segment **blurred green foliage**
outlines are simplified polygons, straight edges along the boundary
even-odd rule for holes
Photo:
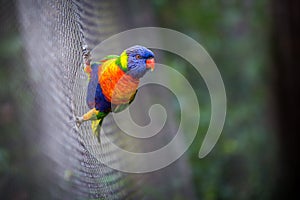
[[[197,137],[189,151],[191,166],[193,170],[193,177],[198,198],[207,200],[224,199],[270,199],[276,178],[276,132],[271,118],[272,114],[270,88],[269,49],[269,2],[265,0],[245,0],[213,1],[197,0],[182,1],[154,0],[153,4],[157,20],[160,26],[174,29],[183,32],[198,41],[208,52],[214,60],[220,70],[226,89],[228,105],[226,122],[223,132],[217,144],[211,153],[205,158],[200,160],[197,155],[208,127],[210,116],[210,101],[208,92],[201,78],[196,76],[189,64],[178,58],[174,57],[168,59],[171,66],[184,73],[195,87],[197,91],[200,104],[201,114],[200,128]]]

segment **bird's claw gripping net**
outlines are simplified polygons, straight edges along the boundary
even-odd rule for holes
[[[89,50],[88,45],[83,45],[82,48],[83,56],[84,64],[86,65],[90,65],[91,60],[91,56],[90,49]]]
[[[77,127],[79,128],[80,126],[84,121],[83,117],[77,116],[75,116],[75,122]]]

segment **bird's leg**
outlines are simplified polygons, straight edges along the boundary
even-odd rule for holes
[[[92,120],[97,120],[98,118],[97,116],[99,115],[99,111],[94,108],[93,108],[82,116],[77,116],[75,120],[76,120],[76,123],[78,127],[85,121]]]

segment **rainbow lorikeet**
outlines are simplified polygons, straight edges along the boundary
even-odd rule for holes
[[[89,51],[84,56],[85,65],[84,70],[87,73],[89,81],[86,101],[90,110],[81,117],[76,117],[76,122],[78,126],[85,121],[91,120],[92,124],[92,131],[100,143],[100,131],[103,120],[110,112],[119,112],[123,110],[134,100],[139,83],[140,78],[142,78],[148,70],[153,70],[155,64],[154,57],[154,53],[150,50],[142,46],[137,45],[129,48],[123,51],[120,56],[114,55],[109,55],[99,62],[91,62]]]

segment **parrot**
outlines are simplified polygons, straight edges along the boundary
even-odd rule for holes
[[[84,62],[84,71],[87,75],[88,79],[86,102],[90,110],[81,116],[76,116],[75,118],[78,128],[84,121],[91,121],[92,132],[96,136],[99,143],[100,143],[100,132],[102,123],[105,117],[111,112],[117,113],[122,111],[128,107],[134,99],[138,90],[138,86],[141,78],[145,75],[148,70],[153,71],[155,67],[154,53],[150,50],[143,46],[136,45],[126,49],[119,55],[109,55],[105,57],[99,62],[91,62],[90,52],[87,49],[83,56]]]

